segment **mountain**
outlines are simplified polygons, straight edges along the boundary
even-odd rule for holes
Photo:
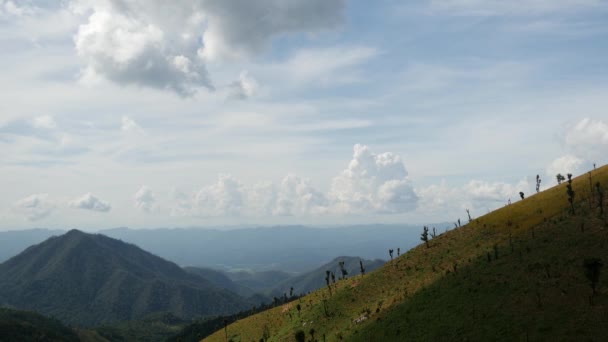
[[[130,244],[101,235],[93,235],[73,230],[63,235],[51,238],[40,244],[29,247],[23,252],[0,265],[0,305],[39,312],[59,319],[70,324],[88,326],[138,319],[155,312],[168,312],[184,319],[207,315],[229,314],[252,307],[247,300],[233,293],[215,286],[205,279],[188,273],[176,265]]]
[[[225,329],[218,330],[203,341],[250,340],[293,341],[297,339],[332,341],[439,341],[550,341],[557,340],[580,341],[602,341],[608,336],[606,313],[608,306],[608,197],[608,165],[574,179],[572,186],[575,195],[572,208],[568,200],[567,184],[561,184],[473,220],[468,224],[433,238],[365,276],[355,276],[339,282],[329,291],[326,287],[309,295],[243,319],[236,320]],[[603,186],[603,217],[599,206],[599,195],[595,190],[596,181]]]
[[[202,278],[207,280],[215,286],[238,294],[242,296],[247,297],[254,295],[257,292],[246,286],[240,284],[232,280],[225,272],[208,268],[190,267],[185,267],[184,270],[192,274],[194,274]]]

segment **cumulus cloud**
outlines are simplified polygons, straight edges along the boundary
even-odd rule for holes
[[[548,176],[555,180],[556,174],[560,173],[564,176],[569,173],[575,174],[579,172],[580,168],[583,163],[583,160],[573,155],[566,155],[556,159],[550,163],[547,167],[546,172],[547,176]]]
[[[51,215],[55,208],[55,206],[48,198],[48,194],[34,194],[18,201],[14,205],[14,210],[19,213],[25,216],[28,220],[33,221],[37,221],[45,218]]]
[[[34,128],[43,129],[54,129],[58,126],[57,125],[53,117],[49,115],[42,115],[44,116],[39,116],[34,118],[32,121],[32,125]]]
[[[80,26],[74,40],[78,54],[84,63],[83,79],[95,79],[101,76],[120,84],[130,84],[161,89],[170,89],[185,97],[191,95],[200,87],[214,89],[205,65],[209,61],[246,57],[259,52],[266,48],[274,37],[293,32],[313,32],[334,27],[341,21],[345,0],[273,0],[251,1],[229,0],[203,0],[166,2],[161,0],[103,0],[97,1],[73,0],[72,7],[76,13],[87,13],[87,22]]]
[[[399,156],[389,152],[377,155],[372,153],[368,147],[356,144],[354,148],[354,155],[347,168],[338,176],[333,179],[329,195],[330,200],[334,203],[334,209],[341,213],[401,213],[415,210],[418,199],[411,184],[405,167]]]
[[[418,198],[413,189],[405,168],[399,156],[392,153],[373,154],[366,146],[356,144],[353,159],[345,170],[334,178],[330,191],[325,193],[316,189],[309,180],[293,174],[286,175],[280,183],[265,182],[247,186],[230,175],[220,175],[217,183],[205,187],[191,196],[178,191],[172,191],[172,216],[201,216],[205,217],[228,216],[291,216],[369,214],[389,214],[404,213],[415,209]]]
[[[220,175],[218,180],[215,184],[202,188],[196,195],[194,199],[197,214],[204,216],[236,216],[240,215],[244,204],[243,191],[243,187],[240,182],[230,175]]]
[[[280,184],[276,198],[276,203],[273,210],[273,214],[279,216],[299,216],[315,214],[325,214],[328,209],[328,202],[325,196],[320,192],[314,189],[309,180],[290,174],[285,177]]]
[[[230,86],[230,91],[229,98],[231,99],[244,100],[252,97],[258,90],[259,86],[256,80],[252,77],[251,77],[247,71],[243,71],[240,75],[238,80],[234,81]]]
[[[70,202],[69,201],[68,206],[77,209],[81,209],[88,210],[105,213],[110,211],[111,207],[110,203],[102,200],[94,196],[90,193],[88,193]]]
[[[608,148],[608,123],[601,120],[595,120],[588,118],[584,118],[566,132],[564,139],[568,149],[578,156],[593,161],[596,159],[601,159],[601,162],[605,162],[606,155],[606,151]]]
[[[142,186],[134,195],[134,204],[136,208],[144,212],[149,213],[154,211],[158,209],[156,202],[156,197],[150,188],[146,186]]]

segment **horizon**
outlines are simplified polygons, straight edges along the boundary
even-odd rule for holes
[[[206,227],[383,224],[425,224],[466,219],[466,208],[476,218],[519,198],[519,193],[534,194],[536,174],[542,178],[541,191],[556,184],[556,173],[577,175],[608,163],[608,47],[598,43],[607,39],[608,3],[594,0],[518,1],[418,0],[405,3],[382,1],[370,3],[342,0],[289,0],[287,7],[274,0],[241,4],[195,0],[172,4],[169,12],[162,2],[70,0],[58,3],[42,0],[0,0],[0,49],[9,52],[1,55],[0,136],[1,161],[0,231],[68,227],[91,231],[127,226],[136,229]]]

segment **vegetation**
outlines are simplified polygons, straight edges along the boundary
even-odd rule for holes
[[[63,341],[67,342],[80,340],[76,332],[65,326],[57,320],[48,318],[36,313],[13,310],[4,308],[0,308],[0,342],[19,341],[25,342],[32,341]]]
[[[228,327],[228,339],[234,341],[259,341],[265,333],[268,341],[295,341],[296,332],[314,329],[316,339],[324,341],[357,341],[380,340],[384,341],[487,340],[600,340],[608,335],[605,314],[608,302],[606,275],[600,271],[602,263],[608,260],[606,224],[599,216],[600,208],[589,204],[593,194],[585,178],[572,179],[572,191],[577,193],[572,205],[565,200],[567,194],[565,185],[559,185],[476,219],[469,224],[436,237],[430,247],[419,246],[395,259],[391,264],[362,276],[339,281],[333,287],[332,297],[326,290],[318,291],[297,300],[237,321]],[[592,171],[593,179],[604,184],[608,181],[608,166]],[[226,341],[221,330],[208,337],[205,341]],[[300,315],[290,315],[298,303],[301,307]],[[576,210],[576,216],[568,214],[573,204]],[[584,222],[584,233],[579,228]]]

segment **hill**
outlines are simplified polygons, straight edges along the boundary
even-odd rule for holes
[[[45,317],[39,314],[31,312],[20,311],[4,308],[0,308],[0,342],[6,342],[19,341],[26,342],[31,341],[68,342],[72,341],[76,342],[81,341],[76,332],[65,326],[59,321]]]
[[[597,193],[592,196],[593,184],[599,182],[608,189],[608,166],[573,179],[575,215],[571,213],[565,183],[478,218],[464,226],[440,235],[429,241],[428,247],[422,244],[372,273],[338,282],[330,291],[325,288],[297,300],[237,321],[207,337],[204,341],[246,341],[263,339],[267,341],[290,341],[309,339],[323,341],[404,341],[463,340],[467,341],[558,340],[599,341],[608,336],[606,320],[608,277],[600,264],[608,262],[608,227],[605,216],[600,218]]]
[[[149,253],[133,245],[101,235],[87,234],[74,230],[58,237],[53,237],[40,244],[30,247],[15,257],[0,265],[0,305],[39,312],[73,325],[88,326],[140,319],[154,312],[168,312],[184,319],[207,315],[229,314],[251,307],[251,303],[236,294],[217,287],[197,276],[188,273],[176,265]]]

